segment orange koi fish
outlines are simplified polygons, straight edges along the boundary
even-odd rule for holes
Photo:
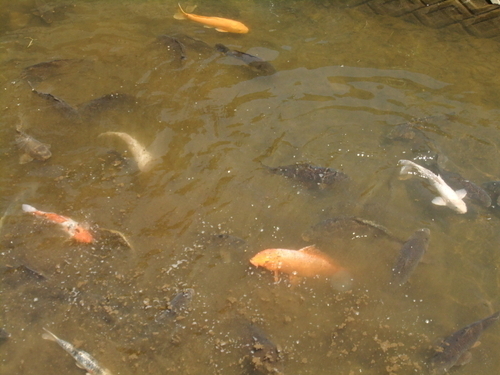
[[[221,32],[242,33],[248,33],[249,29],[243,23],[234,20],[216,17],[199,16],[194,14],[186,13],[178,3],[179,9],[179,13],[175,14],[173,18],[180,20],[188,19],[205,25],[207,27],[214,27],[217,31]]]
[[[32,206],[23,203],[22,207],[23,211],[29,213],[42,217],[52,222],[60,224],[69,235],[75,240],[79,242],[86,243],[92,243],[94,239],[91,233],[81,225],[77,222],[71,219],[64,216],[53,213],[40,211]]]
[[[250,261],[256,267],[260,266],[274,272],[274,278],[276,283],[279,279],[279,272],[288,274],[292,284],[296,284],[303,277],[313,277],[317,276],[327,278],[335,277],[338,281],[342,281],[342,287],[350,286],[350,277],[346,270],[336,264],[334,260],[327,255],[320,251],[313,245],[298,250],[278,249],[267,249],[260,252],[253,257]]]

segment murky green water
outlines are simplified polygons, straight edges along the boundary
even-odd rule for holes
[[[339,2],[269,1],[213,1],[200,3],[195,13],[243,20],[252,30],[246,35],[219,33],[192,22],[175,20],[176,1],[93,1],[57,2],[49,23],[32,12],[35,1],[1,2],[1,193],[2,226],[1,230],[2,304],[1,325],[12,335],[0,348],[2,374],[84,373],[58,345],[42,340],[43,327],[91,353],[115,374],[231,374],[252,373],[240,320],[253,321],[281,348],[285,374],[400,374],[423,373],[435,340],[498,310],[499,215],[466,201],[470,212],[464,215],[431,204],[432,194],[419,179],[399,181],[397,160],[418,158],[410,143],[386,140],[387,135],[396,125],[423,117],[420,127],[448,160],[448,168],[479,184],[499,179],[500,51],[498,43],[448,31],[427,29],[395,19],[362,13]],[[309,244],[300,235],[319,220],[349,214],[377,222],[404,240],[422,226],[431,229],[430,249],[406,286],[395,291],[387,286],[400,245],[384,238],[347,238],[323,242],[320,248],[351,272],[355,282],[352,291],[341,294],[319,280],[309,280],[292,289],[285,279],[275,285],[270,272],[253,268],[247,260],[262,249],[276,247],[298,249]],[[87,245],[72,243],[56,226],[22,213],[22,202],[88,223],[95,233],[102,227],[124,232],[134,249],[110,241]],[[342,170],[351,180],[331,190],[313,191],[267,171],[262,165],[275,166],[304,162]],[[455,373],[497,374],[500,368],[498,325],[484,333],[470,363]],[[20,165],[14,130],[20,123],[30,135],[52,145],[52,159]],[[122,140],[98,135],[106,131],[127,132],[148,148],[157,159],[151,170],[140,173]],[[263,77],[212,48],[217,42],[271,61],[278,73]],[[176,323],[160,324],[154,320],[178,292],[189,287],[196,291],[188,314]],[[126,100],[111,100],[74,118],[31,90],[28,79],[39,92],[52,94],[74,107],[108,94],[122,94]],[[205,42],[186,45],[186,60],[156,39],[161,35],[189,36]],[[39,62],[70,58],[64,66],[23,76],[23,69]],[[45,280],[16,267],[22,265],[45,275]],[[218,238],[227,233],[242,240]]]

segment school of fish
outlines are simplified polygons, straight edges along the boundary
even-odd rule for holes
[[[309,245],[296,250],[281,248],[269,248],[256,252],[249,260],[251,265],[272,272],[275,283],[279,283],[281,275],[286,275],[289,283],[296,288],[312,279],[328,281],[335,290],[344,291],[351,289],[356,281],[356,275],[352,274],[348,264],[339,265],[335,257],[321,250],[319,246]],[[422,258],[428,252],[431,231],[427,228],[418,229],[405,241],[401,241],[383,226],[373,221],[351,216],[340,216],[322,220],[303,233],[302,238],[305,242],[318,241],[338,237],[340,233],[363,231],[367,237],[383,237],[402,244],[391,269],[392,275],[390,284],[401,289],[419,275],[416,269]],[[397,163],[401,168],[399,173],[401,180],[413,175],[424,179],[438,195],[431,201],[434,205],[447,207],[459,214],[465,215],[468,210],[465,198],[473,200],[485,209],[500,204],[500,182],[496,181],[485,184],[484,189],[459,175],[437,166],[437,173],[411,160],[402,159]],[[469,350],[475,346],[482,333],[499,319],[500,311],[468,325],[447,337],[428,361],[428,371],[432,374],[445,374],[453,367],[469,362],[471,358]],[[274,167],[263,166],[270,172],[298,182],[308,189],[333,189],[350,178],[346,173],[332,168],[317,166],[305,162]],[[113,105],[117,98],[123,99],[124,95],[110,94],[75,107],[69,105],[62,99],[50,93],[40,91],[31,83],[36,81],[36,70],[48,70],[68,64],[66,60],[54,60],[52,64],[42,63],[26,68],[25,75],[33,93],[49,102],[67,117],[77,118]],[[266,334],[252,323],[245,322],[243,326],[250,338],[246,344],[254,370],[266,374],[283,374],[282,360],[275,345]],[[97,241],[90,229],[85,225],[63,215],[39,210],[29,204],[21,204],[22,211],[58,225],[76,243],[91,244]],[[162,159],[140,143],[128,133],[116,131],[105,131],[98,137],[115,137],[125,142],[139,171],[143,173],[152,170]],[[224,33],[246,34],[250,29],[241,22],[227,18],[204,16],[193,14],[190,8],[187,13],[178,3],[178,11],[173,18],[180,20],[190,20]],[[186,288],[174,296],[166,309],[153,318],[155,323],[176,326],[172,331],[172,336],[178,329],[176,322],[188,313],[195,292],[193,288]],[[27,133],[19,126],[16,130],[15,142],[21,152],[20,163],[24,164],[34,160],[45,163],[52,155],[50,145],[39,141]],[[88,353],[59,338],[44,327],[43,339],[54,341],[73,357],[79,367],[94,375],[111,375],[110,371],[102,366]],[[388,138],[394,141],[417,142],[416,150],[423,148],[439,153],[439,148],[421,131],[410,124],[393,130]],[[227,56],[237,59],[263,75],[273,75],[276,71],[271,64],[255,56],[229,48],[218,42],[214,49]],[[181,62],[188,58],[184,41],[177,37],[163,36],[163,42],[174,45]],[[112,234],[128,247],[134,248],[122,232],[111,230],[101,230]],[[52,23],[45,6],[38,5],[35,13],[48,23]],[[22,270],[38,274],[25,265]],[[449,185],[461,185],[457,191]],[[5,331],[4,338],[10,337]]]

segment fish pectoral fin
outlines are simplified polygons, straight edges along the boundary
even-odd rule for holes
[[[79,362],[75,362],[76,366],[81,369],[85,369],[86,368],[82,366]]]
[[[446,204],[445,200],[441,197],[435,197],[432,201],[433,204],[440,206],[446,206]]]
[[[455,365],[456,366],[461,366],[466,364],[470,362],[472,358],[472,355],[470,351],[467,351],[461,355],[457,361]]]
[[[213,26],[207,25],[202,26],[205,28],[213,28]]]
[[[227,32],[229,31],[222,29],[218,28],[214,29],[219,32]]]
[[[460,189],[456,191],[455,192],[460,199],[464,198],[467,194],[467,191],[464,189]]]
[[[25,164],[32,161],[33,159],[30,155],[26,154],[24,154],[20,156],[19,163],[21,164]]]

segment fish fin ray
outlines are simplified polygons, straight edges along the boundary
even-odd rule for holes
[[[432,201],[433,204],[435,205],[442,206],[446,206],[446,203],[442,197],[435,197]]]
[[[19,161],[20,164],[25,164],[30,162],[34,159],[31,156],[25,153],[26,154],[21,155]]]
[[[464,189],[460,189],[456,191],[455,192],[460,199],[462,199],[467,195],[467,191]]]
[[[35,212],[38,210],[32,206],[27,204],[23,204],[22,207],[23,211],[26,212],[33,213],[31,212]]]

